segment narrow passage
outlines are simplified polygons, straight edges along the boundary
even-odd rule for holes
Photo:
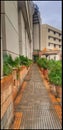
[[[23,93],[23,95],[20,103],[15,107],[15,111],[18,111],[23,113],[23,115],[21,123],[20,129],[61,129],[61,124],[59,119],[54,108],[52,102],[51,104],[51,100],[48,94],[48,92],[45,87],[42,80],[41,75],[40,75],[38,66],[35,64],[34,63],[29,72],[30,74],[30,80],[29,80]]]

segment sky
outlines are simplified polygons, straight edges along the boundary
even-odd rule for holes
[[[62,2],[60,1],[32,1],[38,5],[40,13],[41,14],[42,24],[48,24],[52,26],[61,30],[62,28]]]

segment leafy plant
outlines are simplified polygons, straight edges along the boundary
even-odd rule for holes
[[[20,66],[20,58],[18,57],[16,57],[14,61],[14,66],[19,68]]]
[[[14,64],[14,62],[11,56],[12,55],[9,55],[5,54],[4,56],[3,54],[3,59],[4,63],[7,63],[11,66],[15,65]]]
[[[11,57],[11,56],[6,54],[4,55],[3,56],[3,74],[6,75],[10,74],[12,71],[12,66],[10,65],[11,59],[10,61]]]
[[[48,75],[49,81],[53,84],[58,85],[56,86],[61,86],[62,84],[62,65],[61,61],[57,60],[59,61],[52,60],[48,60],[45,58],[40,58],[37,60],[37,64],[41,67],[45,69],[48,69]]]
[[[28,59],[28,58],[23,56],[19,56],[20,58],[20,64],[27,66],[31,66],[30,65],[32,62],[32,60]]]
[[[12,73],[12,69],[11,65],[10,67],[8,63],[4,63],[3,66],[3,73],[4,75],[8,75]]]
[[[53,69],[52,67],[48,75],[49,77],[49,81],[53,84],[58,85],[56,86],[61,86],[62,84],[62,70],[61,63],[58,61],[56,61],[56,62],[53,67]]]
[[[10,74],[11,73],[13,68],[16,67],[17,67],[19,71],[19,67],[22,65],[26,65],[25,66],[29,67],[32,62],[33,61],[27,58],[28,57],[20,56],[15,58],[15,60],[13,60],[11,55],[9,55],[5,54],[4,56],[3,54],[3,74],[6,75]]]
[[[41,58],[37,60],[38,65],[43,68],[46,69],[48,68],[48,63],[46,58]]]

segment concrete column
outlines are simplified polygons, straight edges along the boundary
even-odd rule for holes
[[[4,5],[4,1],[1,1],[1,78],[3,75],[3,48],[6,48],[6,44],[5,31],[5,13],[4,15],[5,10]]]
[[[19,54],[22,55],[22,31],[21,28],[22,30],[21,25],[22,27],[21,20],[21,10],[18,10],[18,22],[19,34]]]
[[[18,25],[18,12],[17,1],[13,2],[14,1],[3,1],[4,5],[4,13],[1,15],[5,15],[3,17],[2,23],[3,21],[2,25],[3,31],[3,35],[2,33],[3,37],[3,42],[2,40],[3,44],[3,51],[12,55],[13,59],[14,58],[17,56],[19,56],[19,40]]]
[[[1,78],[3,75],[3,54],[2,43],[2,36],[1,38]]]
[[[42,26],[40,22],[40,50],[42,50]]]
[[[34,42],[34,44],[33,42],[34,46],[34,50],[39,50],[39,43],[40,45],[39,40],[39,24],[37,23],[38,24],[34,24],[33,26],[34,28],[33,29],[33,33],[34,37],[33,35],[34,39],[33,38]]]

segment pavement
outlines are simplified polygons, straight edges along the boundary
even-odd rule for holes
[[[53,106],[53,103],[52,103],[47,90],[44,84],[40,73],[39,70],[38,66],[35,64],[34,63],[29,71],[28,78],[25,78],[25,82],[26,80],[27,82],[25,89],[24,89],[22,97],[19,103],[17,104],[19,105],[15,105],[15,112],[19,112],[22,113],[22,118],[20,126],[20,129],[44,129],[42,130],[47,129],[61,129],[62,127],[60,120],[58,117],[58,116]]]

